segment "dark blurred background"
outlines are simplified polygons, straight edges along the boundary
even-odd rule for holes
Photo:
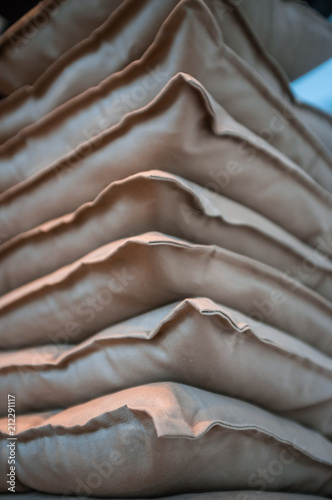
[[[3,19],[3,25],[1,31],[2,31],[15,22],[39,2],[35,0],[14,0],[12,1],[0,0],[0,14]]]
[[[329,17],[332,13],[332,0],[307,0],[308,4],[319,12],[326,17]]]

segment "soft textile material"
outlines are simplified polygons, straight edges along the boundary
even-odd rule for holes
[[[332,262],[264,217],[242,205],[177,176],[158,171],[138,173],[122,181],[112,183],[103,190],[93,202],[86,203],[75,212],[46,223],[16,237],[0,247],[0,295],[72,262],[93,250],[112,241],[148,231],[156,231],[182,238],[196,243],[213,244],[254,258],[279,269],[332,300]]]
[[[25,84],[32,84],[47,68],[53,62],[67,50],[86,37],[98,26],[121,4],[122,0],[47,0],[40,3],[25,16],[7,30],[0,38],[0,94],[7,95]]]
[[[224,194],[269,218],[300,239],[328,255],[332,255],[332,220],[331,216],[332,204],[331,195],[283,155],[236,122],[215,101],[197,81],[186,75],[178,74],[150,105],[129,115],[118,125],[72,152],[60,161],[9,190],[0,197],[0,231],[3,241],[48,220],[77,209],[84,202],[91,201],[111,182],[156,166],[160,169],[183,176],[216,192]]]
[[[101,247],[71,264],[59,269],[53,273],[12,291],[0,298],[0,348],[15,348],[47,343],[51,337],[63,331],[76,332],[75,342],[82,340],[111,324],[162,305],[191,296],[206,296],[218,302],[294,335],[328,354],[332,354],[332,304],[324,298],[290,278],[259,262],[214,246],[193,245],[182,240],[167,237],[159,233],[146,233],[139,236],[118,241]],[[29,323],[29,334],[24,328]]]
[[[22,87],[0,102],[0,143],[14,135],[26,126],[34,122],[58,106],[91,87],[97,85],[108,76],[122,69],[128,64],[142,55],[151,43],[162,23],[179,0],[124,0],[113,14],[86,39],[79,43],[57,60],[46,70],[34,84]]]
[[[332,443],[315,432],[285,419],[274,416],[250,404],[181,384],[160,383],[140,386],[99,398],[54,414],[34,414],[17,417],[20,428],[18,435],[20,451],[17,461],[17,480],[24,486],[51,493],[86,494],[88,486],[94,495],[123,496],[153,496],[212,490],[254,488],[262,487],[261,468],[266,469],[270,463],[274,464],[272,470],[278,470],[273,482],[264,481],[265,490],[314,493],[332,495]],[[2,433],[1,454],[7,453],[7,435]],[[2,475],[0,485],[2,492],[7,487]],[[7,419],[0,422],[2,431],[6,429]],[[65,475],[66,481],[60,481]]]
[[[250,22],[241,7],[246,5],[246,1],[234,2],[231,0],[204,0],[211,9],[215,16],[217,22],[220,25],[225,43],[247,62],[257,71],[263,80],[289,103],[296,114],[301,119],[311,128],[322,141],[326,147],[332,150],[331,138],[332,130],[332,117],[313,107],[297,101],[290,90],[289,81],[282,68],[269,52],[266,44],[262,43],[256,32],[251,26]],[[263,9],[267,7],[273,10],[273,2],[266,1]],[[251,3],[255,5],[255,12],[258,13],[257,4],[249,0],[249,4]],[[285,124],[287,124],[287,111],[284,117]],[[329,38],[332,38],[332,31],[330,29]],[[278,23],[277,17],[275,17],[274,22]],[[323,23],[328,24],[325,20]]]
[[[100,82],[107,77],[141,56],[151,43],[162,22],[180,0],[126,0],[89,38],[84,40],[59,59],[31,86],[22,87],[0,103],[0,115],[1,119],[0,138],[2,142],[68,100]],[[223,11],[225,4],[210,0],[204,0],[222,29],[222,37],[226,44],[251,65],[272,88],[277,91],[314,130],[328,147],[332,146],[330,141],[332,122],[322,113],[310,107],[301,105],[295,101],[289,89],[289,85],[279,67],[264,49],[246,21],[246,16],[237,8],[228,9],[226,19]],[[283,119],[287,124],[287,115]],[[66,81],[66,88],[62,85]]]
[[[54,336],[51,340],[57,343],[34,348],[0,354],[1,397],[0,410],[2,415],[7,413],[6,393],[14,393],[16,397],[16,409],[17,413],[65,408],[105,394],[150,382],[171,381],[190,384],[203,389],[248,401],[270,411],[286,416],[332,437],[332,426],[330,417],[332,409],[332,360],[300,341],[282,332],[255,321],[237,312],[219,305],[206,298],[188,299],[177,305],[170,305],[108,328],[76,346],[61,343],[74,340],[76,336]],[[52,391],[48,390],[51,379]]]
[[[332,46],[331,42],[332,32],[332,25],[304,2],[283,0],[243,0],[241,1],[233,0],[229,3],[234,3],[246,16],[262,43],[283,68],[290,80],[294,80],[323,62],[332,57]],[[229,6],[224,9],[225,18],[227,18],[227,11]]]
[[[89,138],[117,123],[130,111],[144,108],[162,89],[169,80],[180,71],[199,79],[216,100],[237,120],[257,134],[263,137],[298,164],[324,187],[332,191],[331,173],[332,169],[331,157],[319,141],[296,117],[286,102],[270,90],[258,76],[230,49],[223,42],[221,32],[211,12],[201,0],[182,0],[163,24],[155,40],[139,61],[135,61],[121,72],[109,77],[98,86],[90,89],[47,115],[42,119],[24,129],[1,148],[1,171],[5,174],[0,179],[0,187],[2,191],[33,174]],[[281,117],[287,113],[287,127]]]
[[[23,499],[72,498],[210,500],[303,500],[332,497],[332,117],[296,101],[289,89],[289,77],[260,32],[274,38],[271,13],[282,37],[289,26],[302,20],[301,49],[330,41],[332,30],[295,0],[145,0],[45,0],[0,38],[0,84],[17,89],[0,103],[0,331],[0,492],[5,498],[15,490]],[[22,36],[61,2],[61,6],[45,25],[22,42]],[[249,10],[256,8],[260,25],[255,29]],[[299,50],[288,32],[289,56]],[[294,65],[295,73],[307,57],[302,53]],[[274,46],[285,49],[285,39]],[[308,52],[308,66],[315,60]]]

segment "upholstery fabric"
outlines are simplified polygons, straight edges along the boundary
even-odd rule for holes
[[[28,500],[88,498],[190,500],[317,500],[332,496],[332,117],[293,98],[289,81],[331,56],[332,38],[331,24],[295,0],[44,0],[0,37],[0,491],[4,500],[16,493]]]
[[[146,169],[148,165],[185,177],[211,190],[221,193],[261,213],[321,252],[331,255],[332,249],[330,244],[332,223],[331,214],[332,201],[331,194],[317,184],[296,165],[273,148],[236,122],[197,81],[186,75],[180,74],[175,76],[151,104],[138,111],[127,115],[123,121],[71,152],[55,163],[44,169],[0,195],[0,228],[5,240],[46,221],[74,210],[85,201],[91,201],[111,182]],[[46,156],[48,150],[45,145],[41,142]],[[9,165],[14,170],[15,164],[14,159]]]
[[[52,335],[65,329],[74,330],[76,343],[106,326],[156,307],[193,295],[206,296],[216,301],[298,337],[328,354],[332,353],[332,303],[298,282],[259,262],[215,246],[193,245],[183,240],[172,238],[159,233],[146,233],[139,236],[113,242],[99,248],[78,260],[50,274],[31,282],[0,297],[0,319],[2,327],[0,342],[1,349],[10,349],[47,343]],[[30,326],[29,336],[25,333],[24,325],[27,321]],[[144,295],[138,292],[144,288]]]
[[[0,140],[4,141],[60,105],[91,87],[99,84],[111,74],[118,71],[134,60],[139,59],[151,43],[162,22],[180,0],[153,1],[149,0],[126,0],[111,16],[86,39],[79,43],[57,60],[33,85],[22,87],[0,103],[0,112],[2,127],[0,131]],[[289,89],[288,83],[282,70],[269,55],[251,28],[248,21],[239,8],[228,8],[226,18],[224,10],[226,5],[217,1],[205,0],[222,30],[222,35],[224,42],[254,68],[268,84],[293,106],[295,111],[312,127],[327,147],[331,147],[329,131],[332,123],[328,116],[314,109],[296,102]],[[288,116],[283,116],[286,124]],[[63,89],[63,80],[67,84]]]
[[[221,31],[213,15],[202,0],[182,0],[163,24],[152,44],[140,59],[128,65],[123,71],[110,76],[97,87],[91,88],[23,130],[1,148],[0,166],[5,178],[0,180],[0,191],[10,188],[14,183],[27,177],[69,152],[83,142],[97,135],[118,122],[130,111],[144,108],[162,89],[169,80],[179,72],[188,73],[199,80],[213,96],[234,118],[270,143],[298,164],[323,186],[332,191],[330,180],[332,166],[331,157],[322,144],[292,111],[291,107],[266,85],[223,41]],[[287,114],[287,124],[282,118]]]
[[[289,1],[285,0],[270,0],[266,2],[262,0],[244,0],[240,2],[235,1],[231,2],[243,11],[255,32],[269,52],[278,62],[292,81],[332,57],[331,37],[332,27],[323,17],[313,10],[304,2],[296,0]]]
[[[85,254],[111,241],[150,231],[158,231],[197,243],[214,244],[258,260],[274,267],[302,282],[332,301],[332,266],[331,261],[272,222],[251,209],[178,176],[159,171],[149,171],[136,174],[121,181],[115,181],[105,188],[93,201],[80,206],[76,211],[45,223],[17,236],[0,246],[0,291],[4,293],[71,263]],[[77,242],[73,247],[72,241]]]
[[[17,396],[17,411],[23,413],[64,408],[102,395],[149,382],[172,381],[191,384],[210,391],[248,401],[275,413],[290,418],[331,437],[332,427],[330,418],[332,405],[332,359],[291,336],[205,298],[195,298],[166,306],[110,327],[89,338],[78,345],[63,343],[75,341],[75,335],[58,334],[49,337],[49,341],[56,339],[57,345],[50,344],[2,354],[0,358],[0,371],[3,389],[14,392]],[[8,409],[1,404],[0,411],[3,415]],[[52,392],[48,387],[47,380],[52,380]],[[311,387],[311,392],[306,391],[306,387]]]
[[[267,463],[279,460],[281,472],[274,480],[273,489],[291,488],[312,493],[331,494],[331,462],[332,444],[317,433],[285,419],[275,416],[271,418],[270,414],[247,403],[188,386],[169,382],[131,388],[55,413],[31,414],[21,418],[19,437],[20,443],[21,466],[18,472],[18,480],[24,486],[60,494],[81,493],[87,481],[94,484],[94,493],[98,495],[108,494],[125,496],[140,495],[174,494],[184,489],[190,490],[246,488],[248,476],[250,485],[259,486],[260,482],[257,470]],[[101,471],[103,466],[104,476],[91,472],[91,468]],[[60,484],[59,479],[65,473],[67,479],[65,484]],[[1,451],[3,454],[7,441],[3,438]],[[233,464],[234,458],[239,465],[235,470]],[[75,452],[67,454],[68,445]],[[0,489],[5,487],[0,481]],[[83,460],[88,455],[90,460]]]
[[[36,80],[47,68],[50,64],[69,49],[86,37],[98,26],[121,4],[122,0],[44,0],[5,32],[0,39],[0,94],[6,95],[27,84],[33,84]]]

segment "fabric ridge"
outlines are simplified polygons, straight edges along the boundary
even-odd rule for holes
[[[299,101],[292,92],[292,81],[332,57],[332,24],[301,0],[42,0],[0,36],[0,492],[4,500],[16,493],[24,500],[119,499],[146,500],[320,500],[332,496],[332,116]]]

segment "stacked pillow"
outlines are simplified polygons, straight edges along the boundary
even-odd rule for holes
[[[257,37],[273,59],[279,64],[290,80],[296,79],[325,61],[332,57],[332,49],[331,42],[332,27],[315,11],[309,8],[305,2],[297,1],[289,2],[285,0],[270,0],[266,2],[262,0],[244,0],[240,2],[233,0],[225,0],[229,5],[242,11]]]
[[[122,71],[112,74],[97,86],[89,89],[22,130],[2,147],[0,153],[0,163],[3,174],[0,179],[0,190],[4,191],[17,182],[25,179],[67,153],[121,121],[127,113],[143,109],[162,91],[172,77],[181,72],[188,73],[199,80],[220,104],[240,122],[293,160],[328,190],[332,190],[330,179],[332,167],[331,156],[319,139],[300,121],[286,100],[277,95],[255,72],[224,43],[222,33],[212,13],[202,0],[181,0],[165,20],[152,43],[140,58],[130,64]],[[196,39],[205,42],[194,44]],[[191,37],[194,29],[195,37]]]
[[[245,402],[182,384],[167,382],[138,386],[94,399],[63,411],[31,414],[21,418],[19,438],[20,450],[20,465],[16,473],[21,489],[32,488],[59,494],[94,494],[98,496],[145,496],[170,495],[180,491],[220,490],[262,486],[261,470],[268,464],[272,470],[273,490],[286,489],[331,494],[331,462],[332,443],[315,432],[281,417],[273,416],[259,408]],[[65,475],[66,483],[58,482]]]
[[[7,95],[25,85],[32,85],[51,64],[72,47],[86,37],[106,19],[123,1],[121,0],[84,0],[44,0],[7,30],[1,37],[0,44],[1,61],[0,66],[1,71],[0,88],[0,94]]]
[[[17,395],[17,411],[24,412],[61,408],[93,398],[105,393],[148,382],[153,377],[160,381],[172,380],[183,383],[189,383],[207,390],[245,400],[314,428],[327,436],[332,437],[331,412],[331,359],[306,344],[278,330],[208,299],[194,298],[166,306],[114,325],[90,337],[85,341],[75,345],[78,336],[61,334],[49,335],[49,341],[56,339],[59,343],[26,348],[12,353],[1,359],[0,369],[4,386]],[[85,309],[86,320],[92,318],[93,311]],[[46,381],[52,379],[53,392],[49,392]],[[6,413],[6,407],[0,407],[2,415]],[[312,393],[305,390],[308,386],[312,387]]]
[[[113,498],[236,499],[300,500],[332,496],[332,200],[331,117],[293,99],[288,80],[328,55],[327,40],[331,40],[331,26],[299,3],[269,0],[270,8],[279,15],[272,27],[268,7],[260,2],[224,0],[99,0],[89,1],[43,2],[0,38],[0,92],[6,96],[0,103],[0,447],[5,472],[0,478],[1,493],[21,492],[22,498]],[[282,23],[303,22],[322,51],[294,62],[293,72],[275,34],[282,33]],[[15,427],[8,425],[8,400],[15,413]],[[297,51],[291,38],[289,55]]]
[[[189,240],[197,243],[214,244],[263,262],[289,274],[330,300],[332,296],[332,265],[329,259],[270,220],[249,208],[222,195],[202,187],[195,183],[169,173],[156,171],[140,172],[122,180],[112,182],[101,191],[93,201],[81,205],[76,211],[46,222],[14,237],[0,247],[0,291],[5,293],[19,286],[53,271],[83,256],[87,253],[111,241],[154,230]],[[295,271],[304,265],[310,266],[311,262],[311,273],[300,273]],[[57,251],[53,251],[55,242]],[[242,246],[245,239],[247,246]],[[73,240],[77,245],[70,245]],[[24,264],[29,261],[29,268]]]

